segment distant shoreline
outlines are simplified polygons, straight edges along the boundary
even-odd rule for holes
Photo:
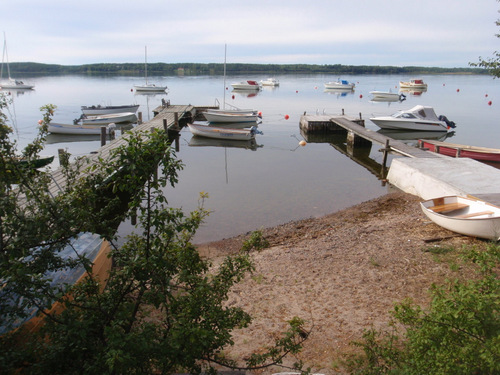
[[[246,74],[276,75],[299,74],[327,74],[350,75],[376,74],[385,75],[395,74],[404,75],[444,74],[489,74],[488,69],[464,67],[460,68],[423,67],[415,66],[385,66],[351,65],[334,64],[330,65],[308,64],[256,64],[232,63],[226,65],[227,75]],[[47,64],[31,62],[15,62],[9,64],[12,76],[27,75],[60,75],[73,74],[96,75],[118,75],[131,76],[144,74],[144,63],[100,63],[80,65],[69,65]],[[224,63],[148,63],[148,75],[180,75],[191,76],[224,75]]]

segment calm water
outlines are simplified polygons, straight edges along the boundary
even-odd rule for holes
[[[181,133],[181,147],[178,156],[185,164],[178,186],[167,192],[170,205],[188,210],[196,209],[199,192],[206,192],[210,195],[205,207],[212,211],[205,224],[198,232],[195,242],[215,240],[265,227],[305,218],[324,215],[384,194],[388,191],[375,174],[382,160],[382,155],[377,145],[359,152],[362,165],[338,151],[343,147],[342,141],[320,137],[307,137],[308,145],[300,148],[297,143],[304,138],[299,129],[299,120],[302,113],[341,114],[343,109],[346,115],[365,118],[367,128],[379,130],[368,118],[377,115],[384,115],[419,104],[433,106],[438,115],[442,114],[458,124],[454,134],[447,139],[453,142],[500,148],[500,82],[488,76],[454,75],[439,75],[421,76],[429,84],[428,91],[418,95],[407,95],[407,99],[401,103],[372,102],[369,90],[397,90],[398,82],[412,77],[393,75],[386,76],[370,75],[341,77],[357,83],[354,93],[340,94],[323,90],[323,82],[337,80],[338,76],[320,75],[278,76],[281,85],[276,88],[265,87],[257,95],[251,96],[226,90],[225,99],[227,103],[243,108],[255,108],[263,113],[263,121],[259,128],[265,134],[257,136],[258,148],[222,147],[215,145],[193,146],[190,132],[185,128]],[[15,130],[14,136],[21,147],[30,141],[35,134],[41,106],[51,103],[57,105],[54,121],[67,123],[80,116],[80,105],[138,103],[144,119],[151,118],[151,111],[160,104],[162,98],[174,104],[214,105],[217,98],[222,104],[224,94],[222,77],[152,77],[150,81],[167,84],[170,90],[164,95],[136,95],[132,90],[133,85],[143,80],[133,77],[99,77],[60,76],[40,78],[30,81],[36,85],[35,90],[12,94],[13,101],[7,114]],[[56,154],[61,147],[74,155],[84,155],[98,148],[100,144],[99,140],[70,141],[50,136],[43,154]],[[227,84],[248,78],[258,80],[268,78],[233,76],[226,79]],[[121,227],[122,232],[130,231],[130,226],[126,223]]]

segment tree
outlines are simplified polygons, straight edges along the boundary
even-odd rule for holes
[[[495,77],[500,78],[500,52],[495,51],[493,57],[485,59],[479,57],[479,62],[475,63],[470,63],[469,66],[479,67],[487,69],[491,75]],[[498,26],[500,26],[500,20],[498,20],[494,23]],[[500,38],[500,34],[495,34],[496,37]]]
[[[387,331],[378,331],[374,329],[365,332],[364,340],[354,343],[364,350],[364,354],[352,357],[346,362],[352,373],[359,374],[483,374],[500,374],[500,279],[498,273],[500,262],[500,246],[492,244],[486,252],[470,250],[465,253],[465,258],[477,268],[478,277],[463,281],[453,280],[441,286],[433,286],[431,305],[427,311],[408,300],[396,305],[393,314],[395,321],[391,323],[392,330]],[[399,334],[397,327],[405,328],[403,333]]]
[[[127,134],[128,142],[115,150],[109,160],[101,160],[90,168],[81,160],[64,168],[68,183],[55,198],[48,191],[50,180],[46,173],[19,168],[15,161],[16,146],[8,138],[9,130],[5,123],[5,116],[0,116],[1,132],[0,136],[2,159],[0,167],[1,200],[0,217],[0,268],[3,286],[0,301],[2,323],[23,316],[27,308],[35,307],[45,314],[44,326],[27,340],[22,327],[0,337],[0,367],[5,373],[56,374],[139,374],[214,371],[217,366],[233,368],[259,368],[281,363],[285,355],[298,352],[307,336],[302,319],[295,318],[290,321],[290,328],[265,354],[253,355],[244,364],[225,358],[223,349],[233,343],[232,332],[249,324],[252,318],[240,308],[223,306],[231,287],[254,269],[248,251],[228,258],[214,270],[209,261],[200,257],[190,240],[208,213],[203,208],[204,194],[200,198],[200,208],[186,216],[180,209],[169,208],[165,192],[177,182],[177,173],[182,165],[171,148],[166,133],[161,130]],[[89,259],[80,259],[76,262],[63,262],[57,254],[75,235],[82,232],[98,233],[113,244],[111,254],[114,264],[106,283],[93,276]],[[63,289],[51,289],[45,272],[83,265],[90,275],[81,282]],[[137,214],[139,233],[130,235],[124,245],[118,248],[113,238],[117,224],[133,214]],[[36,157],[44,138],[53,107],[47,106],[39,137],[23,154]],[[61,313],[51,313],[47,311],[55,300],[61,302],[65,308]]]

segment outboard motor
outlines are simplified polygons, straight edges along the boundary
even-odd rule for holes
[[[456,126],[454,122],[447,119],[447,117],[443,115],[441,115],[437,118],[441,121],[443,121],[447,124],[448,128],[456,128]]]

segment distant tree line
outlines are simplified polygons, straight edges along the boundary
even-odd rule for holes
[[[402,67],[394,66],[383,66],[326,64],[322,65],[314,64],[257,64],[234,63],[226,65],[227,74],[264,74],[268,75],[285,74],[402,74],[488,74],[488,70],[483,68],[451,68],[406,66]],[[18,62],[9,64],[11,73],[13,75],[79,74],[92,75],[108,74],[119,75],[143,75],[145,66],[141,63],[103,63],[79,65],[67,65],[47,64],[28,62]],[[224,71],[224,65],[220,63],[148,63],[148,74],[155,75],[176,75],[181,74],[193,76],[200,75],[222,75]]]

